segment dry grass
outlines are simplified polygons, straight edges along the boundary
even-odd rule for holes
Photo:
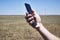
[[[0,16],[0,40],[44,40],[40,34],[33,28],[27,24],[24,18],[24,16]],[[59,19],[60,16],[41,16],[42,20],[42,22],[47,29],[52,33],[57,36],[60,37],[60,17]]]

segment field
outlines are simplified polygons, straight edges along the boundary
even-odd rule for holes
[[[37,30],[28,25],[29,24],[25,21],[24,16],[20,15],[14,15],[16,16],[12,15],[7,15],[9,16],[4,15],[0,15],[0,40],[44,40],[41,35],[40,35],[38,31],[35,31]],[[48,15],[50,16],[41,16],[42,22],[46,29],[48,30],[53,34],[59,37],[60,37],[60,14],[59,16],[55,15],[56,16],[52,15]]]

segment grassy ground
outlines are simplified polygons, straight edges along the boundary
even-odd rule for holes
[[[42,37],[39,33],[39,32],[35,30],[35,29],[28,25],[24,18],[24,16],[0,16],[0,40],[44,40]],[[60,16],[41,16],[43,25],[52,33],[57,36],[60,37]]]

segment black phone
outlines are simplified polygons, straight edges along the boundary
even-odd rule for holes
[[[32,14],[32,9],[30,5],[26,3],[25,2],[25,6],[27,10],[28,13],[29,11],[29,14]]]
[[[28,13],[29,11],[29,14],[32,14],[32,9],[30,5],[31,4],[25,3],[25,6],[27,10]],[[32,25],[34,27],[38,24],[35,22],[33,22]]]

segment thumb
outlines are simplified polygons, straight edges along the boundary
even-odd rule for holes
[[[41,22],[41,18],[40,17],[35,10],[32,10],[32,14],[36,19],[37,22]]]
[[[32,15],[35,15],[36,13],[36,11],[34,10],[32,10]]]

